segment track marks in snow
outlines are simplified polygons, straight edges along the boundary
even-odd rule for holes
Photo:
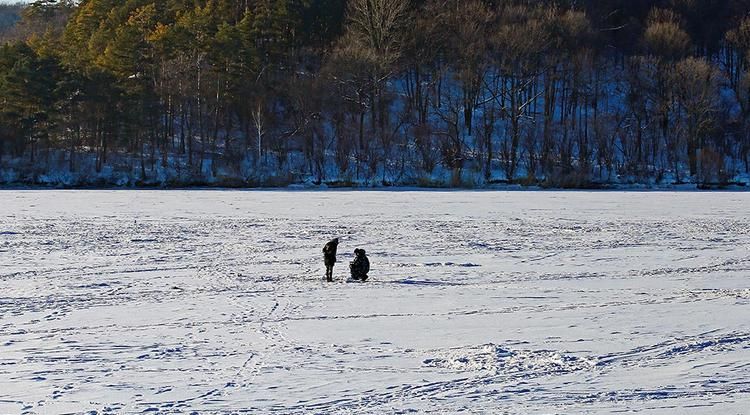
[[[668,214],[650,204],[655,201],[679,208],[685,201],[682,195],[548,193],[541,203],[516,202],[536,195],[480,193],[309,193],[294,194],[292,208],[283,203],[288,193],[180,192],[136,192],[92,194],[85,205],[60,214],[54,202],[57,192],[40,192],[33,202],[55,213],[36,216],[0,215],[0,380],[0,412],[160,412],[401,413],[412,411],[485,412],[608,412],[641,403],[682,410],[693,404],[719,405],[748,399],[750,328],[741,318],[750,299],[745,278],[750,267],[750,219],[743,212],[745,201],[727,202],[720,216],[714,211],[721,193],[681,214]],[[365,284],[343,284],[353,248],[364,247],[372,257],[372,280]],[[343,237],[335,284],[324,284],[320,248],[332,236]],[[101,216],[105,209],[89,212],[89,206],[109,206],[109,199],[124,200],[117,215]],[[168,209],[140,210],[175,199]],[[131,195],[145,200],[133,205]]]
[[[508,348],[504,348],[494,344],[487,344],[475,347],[452,349],[446,352],[438,353],[438,357],[428,358],[423,361],[425,366],[461,372],[481,372],[496,376],[501,375],[517,378],[524,378],[560,374],[593,368],[597,362],[590,358],[582,358],[553,351],[545,350],[515,350]]]
[[[596,378],[608,370],[647,366],[658,367],[658,360],[683,359],[689,354],[709,362],[712,355],[750,348],[750,335],[742,333],[707,333],[689,338],[674,339],[657,344],[635,348],[627,352],[598,356],[583,356],[548,350],[525,350],[489,344],[425,352],[433,356],[423,360],[424,367],[455,374],[449,380],[392,386],[383,391],[378,391],[347,399],[342,398],[288,409],[295,410],[332,410],[338,413],[395,410],[393,405],[422,402],[422,407],[440,408],[461,411],[462,405],[454,406],[454,402],[463,402],[466,407],[487,408],[505,400],[518,401],[520,397],[527,395],[558,405],[585,404],[653,400],[673,400],[750,394],[750,381],[731,381],[709,378],[679,386],[665,386],[658,389],[627,389],[585,393],[572,391],[561,394],[547,388],[551,378],[577,376]],[[737,362],[733,369],[739,369],[744,363]],[[732,366],[724,366],[721,370],[732,371]]]
[[[665,362],[677,358],[689,357],[698,354],[708,355],[725,353],[735,350],[750,349],[750,333],[728,333],[721,335],[711,332],[700,335],[686,338],[671,339],[657,344],[638,347],[628,351],[599,357],[597,367],[606,367],[614,364],[626,366],[642,366],[647,365],[660,366]]]

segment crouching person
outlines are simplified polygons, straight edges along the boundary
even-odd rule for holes
[[[355,280],[361,281],[365,282],[368,278],[368,273],[370,269],[370,263],[368,258],[364,249],[355,249],[355,258],[350,264],[351,277]]]

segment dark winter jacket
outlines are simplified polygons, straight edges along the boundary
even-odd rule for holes
[[[350,268],[353,279],[366,279],[368,273],[370,269],[370,263],[368,258],[364,249],[355,249],[355,258],[350,264]]]
[[[326,266],[331,266],[336,263],[336,258],[337,248],[339,241],[337,237],[326,244],[323,249],[324,257],[324,261]]]

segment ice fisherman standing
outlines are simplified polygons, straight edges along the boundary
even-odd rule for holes
[[[323,249],[324,258],[324,262],[326,267],[326,279],[328,282],[332,282],[333,268],[336,261],[336,257],[337,249],[340,239],[336,238],[326,243]]]

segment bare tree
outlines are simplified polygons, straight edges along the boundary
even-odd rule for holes
[[[685,126],[687,145],[687,153],[691,175],[700,175],[700,154],[705,144],[714,122],[714,116],[717,110],[719,96],[718,77],[714,67],[705,60],[691,57],[681,61],[676,65],[672,76],[673,86]]]
[[[527,121],[532,124],[535,118],[534,103],[545,93],[538,88],[539,79],[544,71],[544,63],[541,59],[542,52],[550,47],[549,15],[539,8],[530,8],[523,6],[512,6],[502,11],[500,18],[501,22],[493,38],[496,61],[496,72],[485,84],[489,99],[495,101],[501,119],[508,123],[509,131],[506,135],[509,139],[503,141],[501,148],[504,169],[508,180],[514,181],[518,166],[523,124]]]
[[[360,169],[360,163],[369,157],[369,144],[365,139],[365,118],[370,113],[372,131],[381,134],[381,142],[385,141],[383,134],[387,134],[385,126],[387,107],[388,103],[383,98],[385,82],[395,74],[395,64],[399,58],[402,50],[403,26],[407,20],[408,0],[354,0],[349,3],[346,33],[339,42],[333,57],[329,62],[329,70],[333,79],[337,84],[344,100],[353,104],[359,120],[359,144],[356,156],[358,176]]]
[[[261,104],[260,100],[252,111],[252,115],[253,125],[255,130],[257,142],[256,141],[257,149],[257,153],[256,164],[259,164],[262,157],[262,141],[265,134],[264,114],[262,102]]]
[[[348,25],[349,39],[361,50],[373,55],[374,60],[386,67],[394,63],[401,53],[401,31],[407,11],[408,1],[404,0],[354,0],[349,3],[348,16]]]

